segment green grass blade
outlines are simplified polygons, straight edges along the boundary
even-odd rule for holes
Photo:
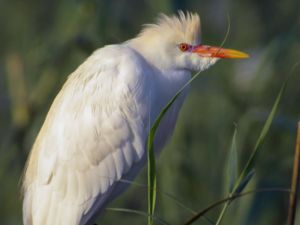
[[[156,128],[153,132],[153,127],[150,132],[150,134],[148,138],[148,214],[150,215],[148,218],[148,225],[152,225],[153,223],[153,217],[155,209],[156,201],[156,169],[155,154],[153,144],[155,136],[155,134]]]
[[[283,84],[277,96],[270,113],[264,125],[257,141],[249,159],[248,160],[235,186],[234,191],[236,191],[238,187],[244,179],[249,173],[252,170],[257,154],[263,143],[274,119],[275,115],[277,111],[282,97],[287,85],[287,79]]]
[[[296,219],[297,205],[298,205],[297,201],[299,194],[299,187],[300,173],[299,175],[300,169],[300,122],[298,122],[297,132],[296,143],[294,161],[294,163],[292,176],[291,189],[289,204],[288,213],[288,225],[295,225]]]
[[[241,182],[239,186],[237,188],[235,192],[235,193],[239,193],[243,191],[248,184],[252,179],[255,174],[255,170],[253,169],[249,171],[249,172]]]
[[[148,214],[153,215],[155,210],[156,202],[156,164],[155,159],[154,142],[156,133],[160,123],[165,115],[168,111],[175,101],[177,99],[187,86],[188,86],[197,78],[201,71],[200,71],[194,75],[175,95],[168,103],[164,109],[161,112],[155,121],[150,131],[148,138],[147,146],[148,150],[148,187],[149,185],[148,192]],[[153,223],[153,218],[154,217],[150,216],[148,220],[148,225],[152,225]]]
[[[229,197],[230,197],[235,194],[236,194],[238,189],[241,189],[241,185],[246,178],[248,177],[252,178],[251,173],[257,154],[263,143],[270,128],[274,118],[277,111],[282,97],[287,85],[288,79],[286,79],[281,88],[277,96],[270,113],[264,125],[258,138],[254,148],[248,160],[239,177],[236,182],[232,191],[229,195]],[[220,225],[221,222],[227,210],[230,203],[230,202],[231,201],[227,202],[226,203],[222,209],[220,214],[217,220],[216,225]],[[249,179],[246,183],[243,188],[247,187],[246,186],[250,180]]]
[[[226,188],[226,194],[230,193],[233,189],[238,175],[238,164],[237,149],[236,142],[237,128],[235,125],[235,129],[232,138],[231,145],[229,153],[226,167],[225,171],[226,173],[224,177],[226,178],[225,181],[224,187]]]

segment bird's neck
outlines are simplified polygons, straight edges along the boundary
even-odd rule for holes
[[[155,67],[160,70],[170,70],[172,66],[170,64],[167,57],[163,55],[164,53],[158,50],[160,45],[159,41],[154,38],[148,38],[146,41],[145,38],[138,37],[125,42],[125,46],[126,45],[133,49],[141,55],[151,66]]]
[[[157,107],[153,107],[158,111],[151,114],[156,118],[160,112],[167,104],[172,98],[188,81],[191,77],[191,72],[187,70],[180,69],[174,68],[161,59],[165,56],[160,55],[156,48],[152,48],[146,44],[144,39],[135,38],[124,43],[138,53],[142,57],[143,57],[149,66],[148,69],[152,69],[152,81],[151,81],[155,91],[155,96],[153,96],[156,100],[154,101],[156,106]],[[181,105],[182,102],[189,88],[182,94],[182,98],[178,99],[177,104]],[[152,45],[156,42],[152,40],[148,42]]]
[[[149,66],[153,71],[153,76],[155,76],[154,80],[156,89],[159,93],[163,92],[161,96],[165,96],[168,100],[175,95],[178,90],[189,80],[191,76],[191,72],[187,70],[182,70],[178,69],[173,66],[169,65],[168,61],[164,60],[168,58],[161,54],[157,49],[159,47],[159,43],[156,43],[156,39],[150,39],[145,42],[145,37],[142,38],[138,37],[125,42],[124,44],[131,48],[135,51],[142,57],[143,57]],[[150,47],[155,46],[157,47]]]

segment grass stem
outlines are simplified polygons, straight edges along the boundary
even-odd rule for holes
[[[288,225],[295,225],[295,221],[297,205],[297,199],[299,188],[299,183],[300,175],[299,177],[300,161],[300,123],[299,121],[298,126],[297,137],[296,144],[293,172],[292,179],[290,197],[289,207],[288,216]]]

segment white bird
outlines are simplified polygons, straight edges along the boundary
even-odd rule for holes
[[[200,41],[200,20],[197,14],[179,12],[178,16],[169,17],[161,14],[156,24],[147,25],[137,37],[120,44],[110,45],[97,50],[81,65],[71,74],[61,90],[56,97],[48,113],[31,151],[25,171],[23,182],[23,221],[25,225],[82,225],[91,224],[106,205],[125,190],[128,185],[119,181],[122,179],[133,180],[137,175],[146,162],[146,146],[149,130],[159,113],[173,96],[191,77],[191,72],[206,69],[212,65],[220,58],[246,58],[247,54],[238,51],[202,45]],[[178,114],[187,93],[186,90],[175,102],[163,120],[159,128],[155,142],[155,148],[157,155],[172,133],[175,126]]]

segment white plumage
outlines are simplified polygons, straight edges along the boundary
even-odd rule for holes
[[[126,188],[127,184],[118,181],[122,179],[134,179],[146,161],[146,147],[147,137],[151,126],[158,114],[172,97],[190,78],[192,70],[203,70],[216,62],[217,57],[208,51],[204,53],[200,51],[200,24],[198,15],[180,13],[179,17],[173,17],[161,16],[157,24],[147,26],[138,37],[121,44],[106,46],[94,52],[76,71],[72,73],[55,99],[49,111],[32,149],[28,161],[23,183],[24,200],[23,205],[23,220],[25,225],[81,225],[90,224],[96,216],[103,208]],[[186,94],[186,91],[174,104],[160,126],[154,148],[159,152],[173,132],[178,114]],[[188,50],[183,49],[180,43],[188,43]]]

